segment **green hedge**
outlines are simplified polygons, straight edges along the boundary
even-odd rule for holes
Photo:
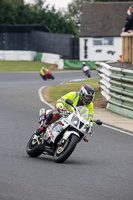
[[[82,61],[83,62],[85,61],[73,60],[64,60],[64,69],[78,70],[81,69],[82,65]],[[85,63],[89,66],[91,70],[96,70],[97,66],[96,67],[95,61],[86,61]]]

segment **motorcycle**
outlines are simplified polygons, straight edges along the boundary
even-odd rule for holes
[[[84,72],[87,77],[90,78],[91,77],[90,70],[88,70]]]
[[[66,160],[67,160],[74,150],[77,144],[83,140],[83,141],[88,142],[87,135],[91,135],[91,121],[89,117],[89,111],[86,107],[82,106],[76,107],[73,106],[73,102],[67,98],[66,103],[71,106],[73,112],[68,111],[67,115],[63,116],[56,121],[54,122],[46,128],[46,131],[38,135],[35,133],[33,134],[28,143],[26,148],[27,154],[31,157],[37,157],[41,155],[41,154],[54,156],[54,159],[56,163],[62,163]],[[99,125],[103,125],[101,120],[92,121]],[[41,127],[44,122],[43,119],[40,125]]]
[[[84,66],[83,68],[83,72],[89,79],[91,76],[90,70],[88,66]]]
[[[43,80],[52,79],[54,80],[54,76],[53,76],[51,71],[49,70],[47,71],[45,71],[45,76],[43,76],[40,72],[40,76],[41,76]]]

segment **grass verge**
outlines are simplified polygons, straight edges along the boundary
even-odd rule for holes
[[[69,92],[74,91],[80,91],[81,86],[84,84],[88,84],[92,86],[95,90],[94,106],[95,105],[99,107],[105,107],[105,104],[102,96],[100,93],[100,89],[99,80],[98,78],[92,79],[93,78],[86,80],[83,81],[69,82],[63,85],[55,85],[48,88],[47,94],[44,95],[48,97],[47,98],[46,100],[54,105],[59,98]],[[58,70],[57,67],[57,65],[53,65],[36,61],[0,61],[0,72],[4,72],[23,71],[40,71],[41,67],[43,66],[51,70]],[[46,93],[46,91],[44,92]]]
[[[49,94],[50,101],[52,101],[54,105],[58,99],[62,96],[68,93],[69,92],[74,91],[79,92],[82,85],[84,84],[88,84],[92,86],[94,88],[95,92],[95,96],[94,101],[95,103],[99,101],[101,101],[102,97],[101,92],[100,94],[100,90],[99,79],[97,78],[93,78],[86,80],[82,81],[70,82],[68,82],[63,85],[55,85],[50,87],[48,92]]]
[[[19,71],[17,72],[22,71],[40,71],[41,67],[43,66],[51,70],[55,69],[54,70],[58,67],[56,65],[52,65],[50,64],[44,63],[37,61],[0,61],[0,72],[4,72]]]

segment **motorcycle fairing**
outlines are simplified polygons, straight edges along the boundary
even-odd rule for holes
[[[66,131],[64,134],[62,139],[66,140],[70,137],[69,136],[73,134],[78,136],[80,138],[79,134],[75,131]]]

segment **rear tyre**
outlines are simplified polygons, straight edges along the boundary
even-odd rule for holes
[[[43,153],[41,152],[43,151],[39,150],[39,146],[36,139],[35,140],[35,136],[37,135],[33,134],[28,143],[26,149],[27,154],[31,157],[37,157],[41,155]]]
[[[79,137],[75,135],[71,135],[65,143],[64,146],[60,145],[58,145],[55,151],[54,156],[55,162],[60,163],[64,162],[72,153],[74,150],[78,142],[79,138]]]

